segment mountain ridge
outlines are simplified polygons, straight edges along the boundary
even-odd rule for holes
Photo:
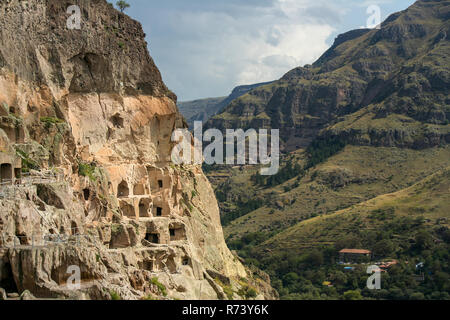
[[[222,113],[215,116],[207,122],[206,126],[221,129],[231,127],[280,129],[283,150],[292,151],[301,147],[307,147],[314,139],[326,135],[336,135],[343,139],[364,144],[372,143],[366,137],[377,139],[379,144],[415,147],[424,147],[407,131],[401,131],[393,134],[407,137],[396,140],[389,131],[394,130],[392,125],[372,133],[362,128],[357,128],[351,132],[338,132],[324,129],[332,123],[337,123],[359,111],[377,118],[389,118],[399,114],[425,124],[422,134],[427,136],[428,147],[449,141],[448,118],[450,114],[445,88],[449,85],[447,64],[443,63],[447,57],[449,23],[445,18],[449,9],[447,2],[419,1],[408,9],[383,22],[380,30],[355,30],[338,37],[334,45],[312,65],[296,68],[274,83],[253,90],[231,103]],[[396,119],[392,119],[395,126],[400,122]],[[415,86],[416,92],[412,91],[411,86]],[[438,129],[432,125],[443,126]]]
[[[251,85],[242,85],[235,87],[232,91],[230,95],[222,97],[212,98],[199,99],[190,101],[182,101],[178,102],[178,106],[181,112],[187,120],[188,126],[192,129],[195,121],[199,121],[206,122],[210,118],[218,113],[230,103],[235,99],[243,95],[249,91],[260,86],[268,84],[273,82],[264,82],[260,83]]]
[[[237,251],[247,264],[254,265],[266,271],[283,299],[342,299],[355,294],[360,299],[449,299],[448,265],[449,213],[445,195],[446,181],[441,179],[439,193],[424,189],[406,200],[414,204],[406,208],[403,202],[386,208],[376,208],[371,219],[380,223],[378,230],[370,227],[365,211],[359,215],[358,208],[371,201],[419,185],[431,177],[449,166],[450,66],[449,54],[450,1],[418,1],[409,8],[393,15],[382,23],[380,29],[351,31],[338,36],[334,44],[315,63],[290,70],[278,81],[255,89],[235,100],[220,113],[207,121],[206,128],[280,129],[282,151],[280,172],[272,177],[261,177],[254,166],[227,168],[223,166],[208,168],[207,174],[215,188],[228,245]],[[402,261],[384,279],[387,284],[379,294],[366,290],[364,264],[356,264],[353,274],[345,274],[339,263],[339,250],[345,248],[370,249],[377,253],[376,261]],[[424,260],[428,272],[437,275],[415,283],[416,270],[410,265]],[[313,222],[324,220],[341,210],[352,212],[350,221],[319,224]],[[302,238],[296,232],[309,235]],[[327,239],[316,243],[313,239]]]

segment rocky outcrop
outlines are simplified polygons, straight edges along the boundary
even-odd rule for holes
[[[205,126],[224,130],[228,128],[265,128],[280,129],[281,147],[285,152],[308,147],[313,140],[330,136],[337,136],[348,143],[379,146],[394,146],[410,148],[426,148],[448,143],[449,139],[450,98],[448,92],[450,74],[448,56],[450,45],[448,37],[449,31],[448,19],[449,5],[447,1],[417,1],[413,6],[402,12],[393,15],[383,22],[380,29],[363,29],[351,31],[337,37],[333,46],[312,65],[296,68],[274,83],[257,88],[235,100],[219,114],[213,117]]]
[[[0,198],[0,286],[11,292],[26,292],[26,298],[111,299],[171,298],[186,299],[213,299],[224,298],[208,271],[229,280],[232,290],[239,293],[241,277],[251,279],[252,275],[227,248],[224,241],[217,203],[212,190],[200,167],[192,166],[175,166],[170,159],[172,148],[171,135],[174,129],[184,127],[184,121],[176,106],[176,96],[168,90],[147,50],[145,36],[139,23],[117,11],[104,0],[81,1],[81,30],[70,30],[66,27],[68,6],[64,1],[48,0],[17,1],[11,0],[1,2],[0,40],[0,106],[1,185]],[[80,287],[74,289],[71,284],[78,271],[81,278]],[[258,298],[274,298],[271,293]]]

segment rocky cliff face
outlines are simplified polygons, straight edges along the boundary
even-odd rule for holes
[[[273,298],[272,288],[262,280],[256,281],[225,245],[217,204],[210,185],[198,166],[174,166],[169,159],[173,145],[170,140],[174,129],[184,127],[185,123],[176,106],[176,96],[167,89],[158,70],[148,52],[141,25],[115,9],[104,0],[80,1],[81,15],[81,30],[69,30],[66,26],[70,2],[53,0],[7,0],[0,3],[0,153],[1,171],[0,208],[0,286],[9,291],[29,291],[38,297],[89,299],[164,297],[184,299],[227,299],[244,295],[253,285],[259,293],[258,298]],[[81,289],[72,290],[66,286],[71,276],[71,265],[81,269]]]
[[[450,116],[448,52],[450,45],[448,36],[450,32],[449,19],[450,7],[448,1],[422,1],[417,2],[405,11],[392,15],[382,24],[381,29],[352,31],[338,37],[332,47],[312,65],[297,68],[289,72],[277,82],[253,90],[233,102],[220,114],[212,118],[206,126],[224,129],[233,127],[256,128],[262,127],[280,129],[283,148],[288,151],[306,147],[316,138],[337,137],[347,143],[363,145],[406,147],[420,149],[448,143],[450,136],[448,121]]]

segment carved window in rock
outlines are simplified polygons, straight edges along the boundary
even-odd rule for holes
[[[125,198],[129,196],[129,190],[128,185],[126,181],[122,181],[118,186],[118,190],[117,195],[119,198]]]
[[[124,216],[131,218],[136,218],[135,211],[134,207],[132,205],[125,202],[121,202],[120,204],[120,208]]]
[[[175,241],[186,240],[186,234],[184,225],[180,224],[173,224],[169,226],[170,241]]]
[[[141,199],[140,203],[139,204],[139,216],[142,217],[149,217],[150,200],[148,199]]]
[[[139,263],[139,265],[140,269],[149,271],[153,271],[153,261],[149,260],[145,260],[145,261]]]
[[[0,165],[0,174],[1,182],[7,182],[12,180],[12,165],[8,163],[5,163]]]
[[[15,283],[11,263],[10,265],[9,261],[5,261],[1,267],[0,278],[0,288],[4,288],[6,292],[19,292]]]
[[[146,233],[145,240],[151,243],[158,244],[159,244],[159,234],[155,233]]]
[[[119,128],[124,128],[124,119],[118,114],[116,114],[110,118],[111,121],[114,126],[114,127]]]
[[[83,196],[85,201],[88,201],[90,198],[90,190],[86,188],[87,189],[83,189]]]
[[[182,260],[182,265],[185,266],[186,266],[190,265],[190,261],[189,257],[184,257]]]
[[[72,235],[78,235],[80,234],[79,229],[77,225],[73,220],[71,223],[71,231]]]

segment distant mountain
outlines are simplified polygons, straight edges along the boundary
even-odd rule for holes
[[[232,93],[228,96],[215,98],[208,98],[190,101],[183,102],[179,102],[178,105],[180,111],[186,119],[189,125],[189,128],[192,129],[195,121],[199,121],[206,122],[210,118],[218,113],[223,109],[235,99],[240,97],[255,88],[272,83],[273,82],[265,82],[256,84],[239,86],[233,89]]]
[[[190,101],[182,102],[178,102],[178,107],[180,112],[186,119],[188,123],[190,129],[192,129],[195,121],[199,121],[206,122],[210,117],[214,115],[226,106],[225,101],[226,97],[219,97],[217,98],[208,98]]]
[[[392,15],[381,25],[381,29],[351,31],[339,36],[332,47],[313,64],[291,70],[278,81],[254,89],[234,100],[221,112],[207,122],[204,128],[268,128],[279,129],[283,151],[280,171],[277,175],[265,177],[258,175],[258,167],[206,167],[208,176],[215,188],[228,245],[237,251],[246,263],[259,267],[269,274],[282,299],[450,299],[449,260],[450,242],[449,178],[450,156],[450,1],[421,0],[404,11]],[[398,260],[398,265],[383,273],[382,290],[366,290],[367,266],[359,263],[350,274],[339,263],[339,250],[344,248],[364,249],[373,251],[373,262]],[[424,270],[416,270],[415,264],[424,262]]]
[[[448,57],[450,28],[449,15],[449,1],[419,1],[407,10],[392,15],[377,29],[354,30],[339,36],[332,47],[312,65],[297,68],[289,72],[278,81],[254,89],[232,102],[221,112],[208,121],[207,126],[221,129],[238,127],[279,129],[284,150],[289,151],[307,147],[316,138],[334,136],[353,144],[423,148],[450,142],[450,132],[448,124],[450,117],[450,66]]]

